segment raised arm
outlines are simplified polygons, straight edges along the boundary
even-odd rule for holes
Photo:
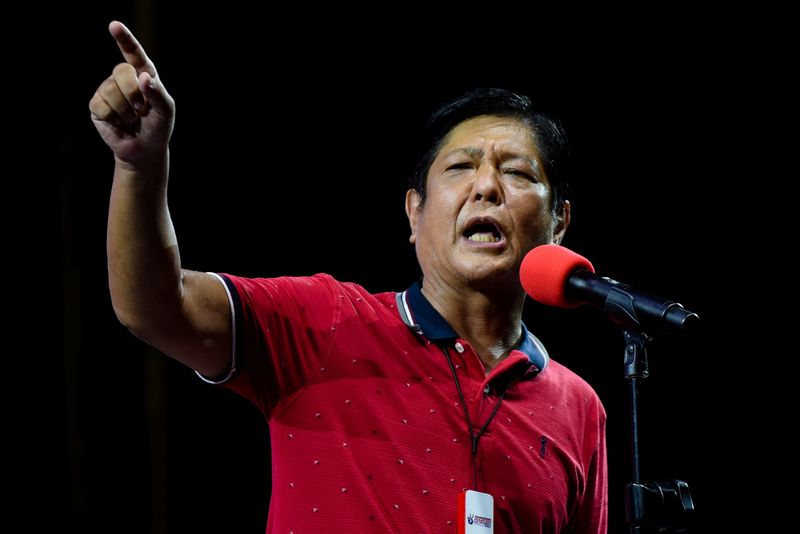
[[[108,26],[126,61],[117,65],[110,76],[100,84],[89,103],[91,117],[101,137],[114,153],[115,166],[108,218],[107,249],[110,291],[114,310],[120,321],[138,337],[178,360],[208,376],[214,377],[225,373],[231,363],[231,330],[229,305],[224,288],[212,275],[182,269],[177,241],[167,205],[169,154],[168,146],[174,123],[175,111],[174,101],[162,84],[154,65],[132,33],[121,23],[114,21]]]

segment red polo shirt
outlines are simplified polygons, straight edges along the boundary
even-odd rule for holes
[[[457,495],[465,489],[476,489],[493,495],[495,533],[605,533],[607,508],[605,410],[592,388],[575,374],[550,359],[541,343],[523,327],[523,343],[488,374],[471,346],[454,331],[424,297],[416,284],[403,293],[370,294],[363,287],[321,275],[297,278],[251,279],[225,275],[221,277],[230,296],[234,328],[234,361],[230,375],[221,381],[255,403],[269,421],[272,452],[272,487],[267,533],[455,532]]]

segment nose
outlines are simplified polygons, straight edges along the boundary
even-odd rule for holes
[[[494,166],[484,162],[478,169],[474,176],[472,187],[472,199],[476,202],[487,202],[493,204],[499,205],[503,203],[504,199],[503,189],[500,180],[500,173]]]

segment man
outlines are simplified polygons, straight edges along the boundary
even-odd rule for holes
[[[112,22],[109,28],[125,59],[98,88],[89,105],[96,128],[114,153],[116,162],[108,225],[108,261],[112,302],[118,318],[137,336],[190,367],[208,382],[225,384],[257,404],[269,422],[273,460],[272,491],[267,532],[455,532],[458,523],[493,527],[495,532],[558,533],[605,533],[606,525],[605,410],[589,385],[553,360],[520,320],[525,296],[518,279],[520,262],[532,247],[561,241],[571,218],[558,163],[564,137],[555,123],[532,110],[529,100],[503,90],[478,90],[439,109],[428,127],[417,174],[406,197],[406,209],[423,279],[402,293],[371,294],[358,285],[340,282],[327,275],[258,279],[183,270],[167,206],[168,146],[174,122],[174,104],[141,46],[123,24]],[[466,490],[487,507],[463,510],[456,505]]]

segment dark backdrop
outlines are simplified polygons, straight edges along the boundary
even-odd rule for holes
[[[47,358],[38,358],[34,425],[45,447],[30,464],[35,521],[87,532],[262,532],[267,513],[270,464],[266,424],[253,406],[230,392],[201,383],[193,373],[136,340],[116,321],[109,300],[105,259],[105,219],[114,160],[88,120],[87,100],[120,57],[106,26],[111,19],[122,19],[141,37],[177,104],[177,124],[173,138],[170,201],[185,267],[260,276],[326,272],[376,291],[404,289],[417,275],[402,205],[415,134],[434,106],[466,87],[501,86],[527,93],[564,122],[572,138],[575,161],[573,221],[564,243],[592,260],[598,272],[654,294],[674,298],[703,317],[704,331],[692,341],[658,334],[650,347],[651,378],[643,384],[643,463],[645,479],[676,478],[689,482],[698,510],[696,533],[742,522],[747,497],[733,489],[754,439],[738,428],[736,335],[726,321],[734,303],[717,281],[721,258],[734,257],[737,244],[726,236],[744,233],[753,216],[742,204],[721,201],[735,180],[749,180],[752,167],[743,164],[742,116],[724,98],[739,84],[742,42],[704,19],[660,30],[643,20],[634,26],[611,22],[580,33],[565,19],[542,20],[527,13],[506,13],[499,21],[473,12],[470,24],[394,21],[402,30],[388,30],[383,17],[361,12],[366,22],[313,27],[298,15],[264,18],[263,12],[215,5],[214,9],[182,9],[133,2],[96,11],[70,12],[56,26],[55,68],[57,165],[41,204],[56,220],[57,233],[42,236],[50,265],[60,265],[60,331],[33,339]],[[593,384],[607,407],[612,532],[624,532],[622,489],[628,478],[627,415],[621,333],[593,309],[557,310],[529,303],[525,322],[548,344],[551,354]],[[337,18],[357,17],[339,10]],[[335,14],[315,13],[317,21]]]

